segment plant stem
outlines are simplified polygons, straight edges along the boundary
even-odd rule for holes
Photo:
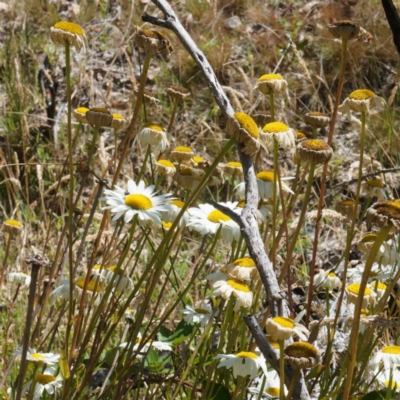
[[[278,212],[277,211],[278,207],[277,202],[277,191],[278,187],[277,183],[280,178],[278,175],[279,174],[278,163],[278,142],[274,136],[273,143],[273,163],[274,167],[273,178],[273,190],[272,213],[272,217],[271,221],[272,225],[271,232],[272,238],[272,242],[271,257],[273,264],[274,271],[276,267],[276,259],[275,255],[276,247],[275,243],[276,239],[276,221]]]
[[[285,400],[285,393],[284,388],[285,390],[284,377],[284,373],[285,375],[284,368],[284,340],[278,340],[280,353],[279,363],[280,383],[280,400]]]
[[[275,115],[274,98],[274,94],[272,91],[269,95],[270,110],[271,118],[271,122],[274,122],[275,120]]]
[[[12,235],[9,232],[6,245],[5,254],[3,263],[3,267],[1,272],[0,281],[0,290],[1,290],[4,278],[5,272],[7,266],[7,262],[8,258]]]
[[[289,389],[288,393],[286,397],[286,400],[291,400],[292,397],[296,386],[297,381],[300,371],[300,369],[295,369],[293,373]]]
[[[171,116],[169,124],[167,130],[168,133],[171,133],[172,128],[174,123],[177,109],[178,103],[179,103],[178,98],[175,98],[174,100],[172,113]]]

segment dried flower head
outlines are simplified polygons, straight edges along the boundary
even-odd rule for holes
[[[111,115],[113,116],[112,125],[111,123],[112,128],[116,130],[117,131],[123,129],[126,123],[126,120],[122,115],[115,113]]]
[[[318,350],[311,344],[306,342],[295,342],[287,346],[284,351],[285,356],[284,357],[285,363],[290,365],[294,368],[299,369],[310,368],[318,365],[320,358],[320,354]]]
[[[55,24],[50,30],[50,37],[53,42],[57,44],[64,45],[68,42],[79,51],[83,48],[86,52],[87,44],[87,39],[84,30],[77,24],[72,22],[64,21],[60,21]]]
[[[308,340],[304,334],[304,333],[309,334],[308,330],[303,326],[297,323],[293,320],[291,318],[278,316],[278,317],[271,318],[267,319],[265,327],[267,331],[272,337],[273,341],[287,340],[296,334],[304,340]]]
[[[101,108],[90,108],[86,113],[86,118],[89,124],[93,126],[100,127],[110,127],[113,121],[113,116],[107,109]]]
[[[226,272],[230,277],[244,281],[248,281],[260,278],[259,277],[258,273],[254,260],[248,257],[244,257],[246,258],[241,258],[234,261],[226,266]]]
[[[169,55],[173,50],[173,49],[167,36],[159,31],[144,29],[146,30],[139,29],[134,36],[134,42],[138,47],[143,49],[147,53],[153,54],[158,53],[164,55]]]
[[[277,74],[263,74],[258,80],[256,85],[253,90],[257,89],[258,90],[265,95],[268,95],[272,93],[278,95],[284,93],[287,88],[287,81],[283,79],[281,75]]]
[[[232,161],[227,163],[223,166],[223,170],[227,175],[239,177],[244,175],[243,174],[242,164],[239,162]]]
[[[176,170],[175,166],[172,162],[168,160],[161,159],[156,161],[156,173],[167,176],[172,176],[175,174]]]
[[[151,122],[147,122],[149,123],[144,123],[138,137],[139,142],[143,145],[150,145],[155,149],[164,152],[169,144],[167,137],[167,133],[164,128],[160,125]]]
[[[298,143],[302,141],[307,139],[307,137],[303,132],[297,131],[295,133],[295,137],[296,143]]]
[[[375,203],[369,208],[366,215],[368,224],[374,223],[381,227],[385,227],[390,224],[395,227],[396,231],[400,231],[400,198],[395,200],[382,200]]]
[[[5,232],[12,236],[18,236],[21,234],[22,230],[22,224],[19,222],[15,220],[10,220],[12,219],[4,221],[3,227]]]
[[[336,38],[340,39],[349,40],[356,38],[357,38],[358,35],[360,30],[360,26],[356,23],[352,21],[348,20],[341,20],[329,25],[329,29],[332,34]]]
[[[366,89],[361,89],[354,91],[347,97],[339,108],[340,112],[343,114],[347,114],[348,119],[351,119],[350,111],[360,112],[364,112],[368,114],[375,112],[378,112],[384,109],[386,105],[386,101],[382,98],[376,95],[373,91]]]
[[[317,139],[309,139],[301,142],[296,146],[296,152],[301,161],[306,162],[311,162],[317,164],[321,164],[325,163],[330,160],[333,152],[332,148],[328,144],[321,140]]]
[[[326,289],[331,290],[340,289],[342,285],[340,280],[335,273],[331,272],[331,270],[325,271],[323,270],[314,276],[314,284],[318,290],[321,289]]]
[[[320,112],[314,111],[305,114],[303,118],[305,123],[310,126],[314,128],[323,128],[327,126],[328,126],[330,120],[329,116]]]
[[[174,86],[170,86],[167,90],[167,92],[171,97],[172,99],[178,102],[182,102],[183,101],[187,98],[190,97],[190,92],[185,88],[181,86],[176,85],[172,85]]]
[[[356,213],[356,217],[359,215],[360,211],[360,205],[357,206],[357,211],[356,208],[356,202],[353,200],[343,200],[345,201],[341,201],[335,206],[336,211],[345,216],[349,218],[353,217],[354,213]]]
[[[353,304],[357,304],[357,300],[360,294],[360,283],[355,283],[351,284],[346,287],[347,299],[347,303]],[[367,309],[370,304],[374,305],[375,301],[375,294],[372,292],[370,288],[366,287],[364,293],[362,305],[362,308]]]
[[[274,145],[274,139],[276,139],[280,147],[285,149],[295,147],[295,134],[294,130],[290,128],[285,124],[281,122],[272,122],[265,125],[260,133],[260,140],[266,145],[267,149],[272,150]]]
[[[175,148],[174,148],[171,153],[171,157],[173,160],[178,162],[187,161],[191,160],[194,155],[194,153],[192,149],[188,147],[184,146],[179,146]]]
[[[385,189],[384,191],[385,186],[384,182],[382,178],[377,177],[376,179],[371,179],[362,182],[361,191],[362,189],[363,194],[369,197],[375,197],[379,200],[384,200],[388,197],[386,197]]]
[[[357,244],[357,249],[361,252],[365,254],[370,252],[377,237],[377,234],[372,233],[368,233],[362,236],[362,237]]]
[[[204,174],[204,171],[200,169],[187,167],[184,167],[180,169],[175,178],[181,187],[187,190],[193,190],[197,187],[201,180]]]
[[[75,119],[79,122],[84,124],[88,124],[88,122],[86,118],[86,114],[89,110],[89,108],[83,107],[79,107],[75,109],[74,109],[72,113]]]
[[[252,155],[258,152],[260,147],[260,144],[258,140],[259,136],[259,130],[257,125],[253,119],[248,115],[242,112],[238,112],[228,118],[227,127],[227,132],[237,140],[238,142],[243,144],[245,146],[241,149],[245,154]]]

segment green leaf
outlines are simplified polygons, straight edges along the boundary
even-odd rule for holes
[[[173,345],[176,345],[181,343],[189,337],[192,333],[193,329],[192,325],[188,324],[182,319],[176,328],[175,333],[164,327],[164,326],[160,328],[158,335],[159,340]]]
[[[381,390],[379,391],[375,391],[367,393],[366,395],[362,397],[362,400],[382,400],[386,399],[387,392],[385,390]],[[391,397],[392,400],[394,400],[397,398],[394,392],[393,395]]]
[[[119,349],[118,347],[116,348],[114,348],[106,352],[106,353],[103,360],[103,365],[109,368],[111,367],[114,360],[116,354]]]
[[[217,383],[214,383],[212,392],[210,395],[209,400],[231,400],[231,396],[229,391],[226,387],[221,384]]]

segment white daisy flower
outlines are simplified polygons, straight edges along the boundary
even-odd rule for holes
[[[140,346],[141,346],[141,348],[140,352],[137,356],[137,358],[143,358],[149,350],[150,346],[151,347],[159,351],[172,351],[172,347],[168,344],[160,341],[154,341],[150,339],[143,339],[143,338],[140,332],[139,332],[138,336],[134,345],[133,346],[132,350],[133,352],[137,351]],[[120,348],[125,348],[130,346],[130,342],[124,342],[119,345]],[[145,344],[142,343],[145,342]]]
[[[221,231],[222,239],[227,242],[238,241],[240,237],[240,229],[238,224],[229,217],[209,204],[200,204],[198,208],[190,208],[188,211],[190,217],[187,226],[195,230],[203,235],[210,234],[216,234],[221,226]],[[225,203],[221,202],[220,204],[231,209],[233,211],[237,205],[237,201],[233,203],[229,202]]]
[[[385,370],[390,370],[391,368],[400,367],[400,346],[391,345],[389,346],[385,346],[374,355],[370,362],[370,366],[372,370],[379,368],[380,361],[382,361]]]
[[[28,275],[24,273],[20,272],[13,272],[8,275],[8,278],[11,283],[12,282],[19,284],[21,284],[28,287],[31,281],[31,277]]]
[[[177,200],[173,200],[169,202],[170,208],[168,211],[162,211],[163,219],[166,222],[174,222],[181,210],[185,203],[183,201]],[[185,227],[189,223],[189,219],[190,217],[188,211],[186,210],[180,219],[178,223],[179,227]]]
[[[266,124],[260,132],[260,139],[271,152],[274,147],[274,138],[278,143],[279,147],[284,149],[289,148],[294,148],[296,144],[295,141],[295,134],[294,130],[290,128],[285,124],[281,122],[273,122]]]
[[[213,282],[212,286],[214,290],[212,294],[213,298],[214,297],[220,296],[225,299],[229,299],[233,295],[236,299],[234,311],[238,311],[242,307],[246,308],[250,308],[252,304],[253,298],[253,293],[250,289],[248,285],[238,279],[230,278],[225,274],[221,274],[219,280]],[[212,278],[213,273],[207,277],[207,279]]]
[[[302,318],[305,312],[305,310],[296,316],[295,320],[287,317],[283,317],[279,316],[267,319],[265,327],[267,331],[272,337],[273,341],[286,340],[295,335],[299,336],[303,341],[307,341],[308,339],[306,335],[309,335],[309,331],[302,325],[298,323]]]
[[[218,364],[217,368],[225,367],[228,368],[232,368],[234,378],[237,378],[237,376],[245,376],[250,375],[251,379],[254,379],[257,375],[259,367],[263,370],[264,374],[267,374],[267,370],[265,358],[252,352],[243,351],[236,354],[219,354],[213,359],[219,359],[222,361]]]
[[[375,93],[370,90],[366,89],[361,89],[354,91],[347,97],[339,108],[339,111],[343,114],[347,114],[349,121],[351,118],[350,110],[357,112],[364,112],[368,114],[381,111],[386,107],[386,103],[384,99],[380,97],[375,95]]]
[[[397,369],[384,369],[377,375],[377,379],[379,383],[383,386],[387,388],[389,387],[391,381],[391,389],[397,392],[400,391],[400,371]]]
[[[326,270],[328,271],[321,270],[319,273],[314,276],[314,284],[317,289],[326,289],[330,290],[339,289],[341,288],[341,282],[340,280],[335,273],[331,272],[331,270]]]
[[[259,279],[258,271],[254,261],[248,257],[237,259],[230,263],[226,267],[226,271],[229,276],[236,279],[244,281],[248,281],[255,280]]]
[[[164,128],[160,125],[152,123],[144,123],[142,129],[138,135],[138,139],[141,145],[151,145],[155,149],[164,152],[167,147],[169,146],[169,142],[167,136],[168,135]]]
[[[39,400],[45,391],[51,395],[55,393],[57,389],[61,389],[63,380],[61,375],[55,376],[56,369],[51,367],[45,369],[44,373],[37,373],[35,376],[35,385],[34,389],[33,400]],[[32,384],[32,381],[29,381],[23,388],[23,393],[29,390]]]
[[[55,288],[51,294],[53,296],[57,297],[57,298],[61,297],[63,299],[67,301],[69,301],[70,297],[70,283],[69,279],[61,279],[59,283],[59,286]],[[78,294],[79,294],[77,289],[74,284],[73,294],[74,298],[78,296]]]
[[[27,354],[26,359],[29,361],[43,363],[50,365],[57,364],[60,357],[60,355],[59,354],[49,353],[42,353],[36,352],[36,350],[32,348],[29,348]],[[18,348],[15,352],[15,355],[22,355],[22,348]]]
[[[113,220],[114,221],[118,220],[124,214],[124,222],[130,222],[135,215],[138,215],[139,224],[145,224],[150,220],[160,226],[161,224],[161,212],[170,210],[171,208],[168,202],[171,201],[171,194],[157,195],[153,193],[155,186],[153,185],[146,187],[144,181],[140,181],[138,185],[133,181],[129,179],[127,186],[127,193],[122,188],[115,186],[116,190],[105,190],[106,196],[100,199],[106,201],[108,205],[103,209],[110,209],[112,213],[115,213]]]
[[[112,266],[107,268],[104,273],[106,277],[107,283],[111,283],[113,287],[114,287],[116,291],[122,291],[126,289],[132,289],[133,287],[133,283],[130,277],[126,276],[125,271],[122,269],[115,266]]]
[[[267,375],[265,375],[266,379],[261,397],[262,398],[272,399],[276,399],[280,397],[280,378],[278,373],[274,369],[273,371],[269,371]],[[252,394],[259,396],[260,394],[262,383],[262,379],[258,379],[259,383],[259,387],[249,387],[248,391]],[[285,396],[287,395],[288,391],[285,385]]]
[[[373,263],[369,279],[369,281],[376,280],[382,280],[386,279],[391,276],[393,272],[392,270],[392,266],[388,265],[387,267],[382,266],[377,263]],[[361,281],[365,265],[361,263],[353,267],[348,269],[347,274],[347,282],[352,283]]]
[[[186,304],[184,312],[183,310],[184,318],[185,322],[189,324],[199,324],[203,328],[206,326],[213,315],[212,307],[206,302],[203,302],[199,308],[192,308]]]
[[[379,301],[386,291],[387,287],[387,285],[383,283],[378,281],[375,281],[371,283],[370,282],[369,286],[376,294],[377,301]]]
[[[356,282],[351,284],[346,287],[347,300],[347,304],[356,304],[358,300],[361,284],[358,282]],[[366,309],[371,305],[375,304],[376,300],[376,296],[374,292],[367,286],[365,289],[363,298],[362,309]]]

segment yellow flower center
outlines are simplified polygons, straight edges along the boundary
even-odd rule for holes
[[[317,111],[312,111],[305,114],[308,116],[315,117],[327,117],[327,115]]]
[[[98,270],[107,268],[106,266],[100,265],[96,265],[91,269],[94,270]]]
[[[111,114],[107,109],[103,108],[92,108],[88,110],[91,112],[95,112],[105,114]]]
[[[367,234],[362,237],[361,241],[362,243],[366,243],[375,242],[375,241],[377,237],[377,235],[375,234],[369,233],[371,234]]]
[[[302,139],[306,138],[306,135],[302,132],[298,131],[294,134],[296,135],[296,139]]]
[[[396,382],[392,380],[391,385],[392,389],[400,389],[400,385]],[[388,387],[389,387],[390,383],[390,381],[388,380],[384,382],[385,386]]]
[[[172,168],[175,168],[174,164],[171,161],[167,160],[158,160],[157,163],[164,166]]]
[[[219,223],[222,221],[230,221],[231,219],[231,218],[220,211],[218,210],[213,210],[213,211],[209,213],[207,217],[209,221],[213,222],[214,223]]]
[[[261,180],[267,182],[272,182],[277,181],[277,180],[275,176],[274,171],[269,170],[267,171],[262,171],[257,174],[256,177]]]
[[[283,79],[281,75],[277,74],[263,74],[258,80],[258,81],[262,82],[260,81],[277,80],[281,80]]]
[[[267,389],[266,388],[265,392],[270,395],[274,397],[279,397],[280,395],[280,389],[276,387],[271,387]]]
[[[246,114],[241,112],[238,112],[234,114],[234,118],[237,120],[241,127],[243,129],[251,136],[254,138],[258,138],[259,136],[259,132],[258,127],[256,123],[253,119],[253,118]]]
[[[377,203],[373,206],[378,213],[378,214],[383,215],[389,218],[389,219],[400,220],[400,204],[399,199],[395,199],[397,200],[389,201],[382,201],[378,203]]]
[[[387,286],[383,283],[379,282],[375,282],[371,285],[372,287],[372,288],[384,291],[385,289],[386,291]]]
[[[229,162],[225,165],[232,167],[238,168],[242,168],[242,164],[239,162]]]
[[[85,114],[90,110],[88,108],[84,107],[79,107],[76,109],[74,110],[78,113]]]
[[[236,357],[241,358],[257,359],[258,357],[255,353],[251,352],[247,352],[243,351],[236,354]]]
[[[196,313],[206,315],[210,314],[211,313],[207,310],[200,308],[195,308],[194,311],[195,309]]]
[[[45,359],[45,356],[43,354],[37,353],[33,353],[29,354],[35,359],[37,360],[41,360]]]
[[[112,114],[113,118],[113,119],[122,120],[125,118],[121,115],[119,114]]]
[[[393,346],[388,346],[384,347],[381,351],[382,353],[391,354],[400,354],[400,347],[392,345]]]
[[[339,205],[347,207],[351,207],[355,205],[355,201],[353,200],[346,200],[339,202]]]
[[[7,226],[8,225],[14,226],[19,228],[23,226],[17,221],[15,220],[7,220],[4,222]]]
[[[99,281],[95,280],[90,280],[87,286],[87,290],[94,292],[92,291],[100,292],[101,290],[102,289],[100,284]],[[83,289],[85,281],[85,279],[81,279],[76,281],[77,286]]]
[[[166,229],[167,229],[171,228],[172,224],[172,222],[168,222],[162,221],[162,226]]]
[[[237,205],[237,207],[242,208],[244,208],[245,204],[246,204],[245,201],[246,200],[240,200]]]
[[[194,155],[193,160],[195,163],[199,163],[203,161],[204,159],[203,157],[199,156],[195,156]]]
[[[72,33],[80,36],[84,35],[84,30],[77,24],[72,22],[64,21],[60,21],[54,25],[54,28],[62,30],[66,32]]]
[[[191,149],[188,147],[183,146],[179,146],[177,147],[172,151],[178,152],[189,153],[193,153],[192,149]]]
[[[378,179],[374,179],[366,181],[366,184],[373,187],[383,188],[384,186],[382,180]]]
[[[178,207],[178,208],[182,208],[183,207],[185,203],[182,201],[178,200],[174,200],[169,203]]]
[[[156,124],[150,123],[145,123],[144,125],[143,123],[143,128],[145,128],[156,131],[160,132],[164,132],[164,128],[161,126]]]
[[[294,326],[294,322],[291,318],[283,317],[275,317],[274,316],[273,321],[277,323],[281,326],[285,328],[289,328],[293,329],[295,325]]]
[[[276,349],[279,349],[279,342],[272,339],[272,335],[266,335],[266,337],[271,346]]]
[[[110,271],[118,275],[122,275],[124,274],[124,270],[121,268],[117,268],[117,266],[109,266],[111,267],[106,268]]]
[[[279,122],[273,122],[266,124],[263,128],[263,132],[265,133],[269,133],[273,134],[274,133],[280,133],[285,132],[289,130],[289,128],[286,124]]]
[[[55,381],[56,379],[53,375],[47,374],[38,374],[35,376],[35,380],[39,383],[43,385],[45,385]]]
[[[138,210],[146,210],[151,209],[153,205],[151,200],[147,196],[140,194],[130,194],[124,199],[125,204],[133,209]]]
[[[242,258],[234,261],[233,264],[238,266],[245,267],[255,267],[255,263],[254,263],[253,259],[249,258]]]
[[[347,287],[347,291],[353,294],[358,295],[360,290],[360,283],[354,283],[348,286]],[[371,294],[371,290],[367,287],[365,289],[364,296],[367,296]]]
[[[156,39],[161,40],[167,40],[167,38],[165,35],[158,31],[150,30],[142,30],[141,33],[145,36],[147,37]]]
[[[329,272],[328,277],[335,278],[337,277],[335,273],[330,273]]]
[[[310,150],[317,151],[321,151],[330,150],[331,148],[328,144],[321,140],[317,139],[309,139],[300,143],[300,146],[303,148]]]
[[[247,293],[250,292],[250,287],[241,281],[236,279],[229,279],[226,281],[228,285],[232,287],[233,289]]]
[[[349,96],[350,99],[359,100],[359,101],[364,100],[366,100],[374,97],[375,95],[376,94],[372,91],[367,89],[358,89],[360,90],[353,91]]]
[[[304,358],[314,357],[318,355],[318,351],[312,344],[305,342],[296,342],[289,345],[285,348],[285,354],[291,357],[297,358],[306,357]]]

